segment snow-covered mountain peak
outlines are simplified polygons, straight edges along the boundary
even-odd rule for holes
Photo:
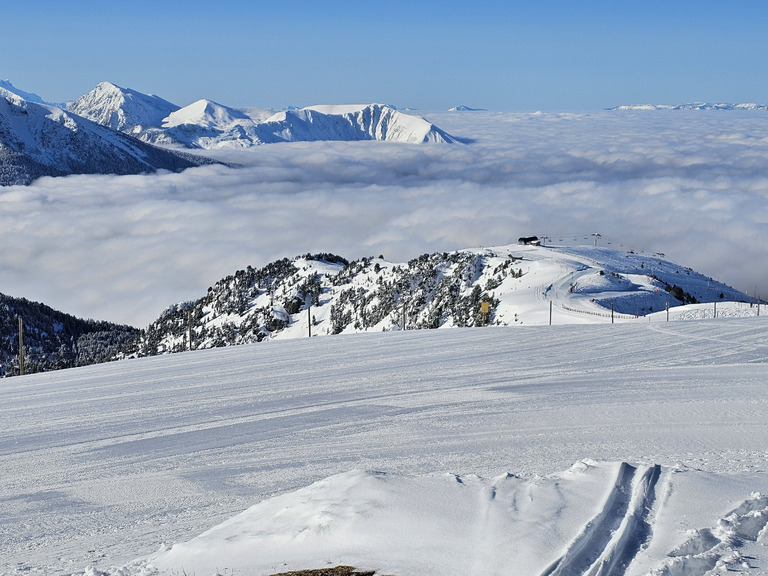
[[[69,111],[116,130],[131,133],[139,133],[143,128],[160,126],[165,118],[180,107],[157,96],[144,94],[135,90],[123,88],[110,82],[101,82],[92,91],[76,100],[68,107]]]
[[[217,103],[207,99],[201,99],[193,103],[177,110],[173,112],[165,118],[162,124],[162,128],[169,128],[183,124],[193,124],[207,128],[220,127],[240,121],[252,122],[251,118],[243,112]]]
[[[485,111],[485,109],[479,108],[474,108],[464,105],[459,105],[449,109],[450,112],[474,111]]]

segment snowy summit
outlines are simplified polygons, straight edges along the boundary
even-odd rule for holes
[[[122,88],[109,82],[101,82],[94,90],[79,98],[69,105],[68,110],[102,125],[113,129],[131,134],[139,134],[146,127],[154,126],[163,121],[165,117],[179,109],[179,107],[156,96],[143,94],[134,90]]]
[[[481,108],[474,108],[464,105],[459,105],[449,109],[450,112],[465,111],[486,111],[485,109]]]

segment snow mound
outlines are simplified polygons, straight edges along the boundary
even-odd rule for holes
[[[560,576],[567,574],[611,575],[640,573],[650,564],[652,576],[691,576],[718,567],[731,571],[756,558],[738,551],[744,542],[758,542],[768,523],[768,498],[756,492],[709,528],[689,530],[687,539],[665,554],[658,552],[684,534],[670,534],[670,524],[680,520],[667,514],[676,504],[677,490],[700,490],[710,479],[688,478],[677,487],[677,470],[651,465],[597,462],[584,459],[562,473],[528,479],[509,474],[493,478],[447,474],[404,476],[357,470],[338,474],[296,491],[265,500],[195,538],[108,572],[112,574],[218,574],[223,567],[232,573],[267,574],[344,565],[385,574],[457,575],[482,573]],[[655,530],[665,537],[654,542]]]
[[[409,477],[357,470],[333,476],[301,489],[262,502],[186,543],[176,545],[150,559],[146,566],[166,575],[183,569],[200,574],[214,574],[217,568],[266,574],[334,565],[348,565],[389,574],[543,573],[553,562],[567,562],[558,558],[575,534],[584,533],[586,527],[613,523],[635,511],[627,506],[628,497],[641,490],[641,482],[631,483],[636,476],[658,475],[660,469],[608,463],[581,463],[563,473],[529,481],[510,474],[490,479],[449,474]],[[647,498],[637,497],[636,507],[649,503]],[[594,541],[591,549],[606,543]]]

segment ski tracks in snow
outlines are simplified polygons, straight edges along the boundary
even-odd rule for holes
[[[600,512],[588,523],[562,556],[543,572],[542,576],[622,576],[637,553],[650,541],[652,528],[650,516],[656,494],[656,486],[661,475],[661,467],[657,465],[646,467],[637,467],[622,462],[613,486]]]
[[[670,474],[657,465],[644,467],[621,463],[615,482],[601,510],[590,521],[568,547],[565,553],[540,575],[543,576],[623,576],[639,553],[649,546],[653,533],[657,487],[662,474]],[[648,576],[702,576],[719,573],[766,574],[767,567],[754,565],[755,558],[749,555],[749,548],[768,539],[768,497],[755,492],[751,497],[720,519],[714,527],[691,530],[687,540],[669,553],[661,565],[649,572]]]

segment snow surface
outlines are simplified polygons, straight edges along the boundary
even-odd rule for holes
[[[4,380],[0,392],[0,430],[1,574],[254,575],[346,564],[387,574],[680,574],[768,574],[768,443],[766,371],[768,360],[768,319],[754,317],[683,322],[391,332],[273,342],[135,360]]]

